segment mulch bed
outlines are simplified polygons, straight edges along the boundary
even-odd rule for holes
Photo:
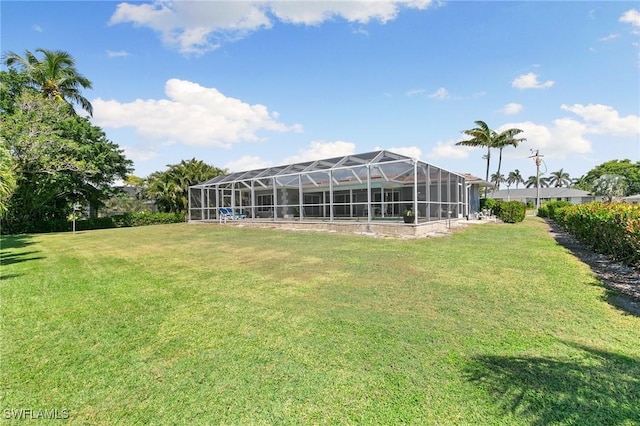
[[[607,301],[617,307],[637,316],[640,316],[640,271],[618,262],[613,261],[604,255],[597,253],[591,251],[573,237],[552,221],[547,220],[550,232],[558,244],[562,245],[583,262],[590,266],[593,272],[599,281],[610,290],[607,296]]]

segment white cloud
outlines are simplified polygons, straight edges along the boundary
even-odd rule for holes
[[[167,46],[177,49],[183,53],[201,54],[219,47],[221,38],[231,40],[243,37],[250,33],[259,29],[271,27],[271,22],[263,5],[258,2],[241,1],[235,2],[178,1],[156,0],[150,4],[119,3],[108,24],[131,23],[136,26],[148,27],[161,34],[162,40]]]
[[[450,97],[450,96],[449,92],[444,88],[442,87],[438,89],[433,93],[431,94],[427,97],[434,99],[442,100],[446,99]]]
[[[518,152],[516,155],[514,150],[505,150],[503,154],[505,157],[520,156],[523,151],[531,150],[540,150],[540,153],[548,157],[559,158],[564,158],[570,154],[585,154],[591,152],[591,142],[584,137],[586,130],[586,126],[579,121],[567,118],[555,119],[550,126],[534,123],[530,121],[506,124],[495,130],[500,132],[509,128],[518,128],[524,131],[517,136],[528,139],[518,146]]]
[[[269,9],[279,20],[296,24],[313,25],[318,25],[327,20],[341,18],[347,21],[360,23],[364,24],[374,20],[384,23],[395,19],[402,7],[421,9],[425,9],[431,4],[431,0],[413,1],[387,1],[383,0],[373,1],[351,0],[353,1],[275,1],[269,2]]]
[[[605,42],[610,41],[616,39],[620,37],[620,36],[621,35],[613,33],[615,34],[610,34],[604,37],[602,37],[598,40],[601,41]]]
[[[570,106],[562,104],[561,109],[571,112],[579,116],[585,121],[588,133],[601,134],[607,134],[617,136],[627,136],[640,135],[640,116],[634,115],[629,115],[625,117],[620,117],[619,113],[612,107],[607,105],[597,104],[581,105],[583,104],[575,104]]]
[[[40,33],[43,32],[43,28],[39,25],[36,24],[32,25],[32,29],[35,31]]]
[[[247,155],[233,161],[230,161],[222,167],[225,168],[232,172],[244,171],[265,168],[273,165],[272,163],[261,158],[257,156],[253,156]]]
[[[623,14],[618,21],[625,23],[629,23],[635,27],[634,33],[640,32],[640,11],[634,9],[630,9]]]
[[[621,118],[618,111],[607,105],[593,104],[585,105],[575,104],[570,106],[562,105],[560,109],[574,113],[580,120],[568,117],[556,119],[550,125],[538,124],[529,121],[504,124],[495,130],[500,132],[509,128],[518,128],[524,131],[519,136],[528,139],[517,147],[519,152],[530,149],[539,149],[541,154],[554,158],[563,158],[572,154],[589,154],[592,150],[592,142],[586,138],[590,135],[629,136],[640,136],[640,116],[630,115]],[[504,155],[508,157],[516,156],[512,150],[505,150]]]
[[[312,141],[308,147],[299,151],[298,154],[288,157],[283,160],[283,164],[287,164],[317,160],[348,155],[355,153],[356,146],[353,142],[339,141],[328,142],[326,141]]]
[[[151,4],[119,3],[108,24],[131,23],[136,26],[148,27],[161,34],[162,39],[165,44],[187,54],[201,54],[218,48],[223,41],[231,41],[243,38],[255,31],[271,28],[273,24],[272,19],[276,19],[282,22],[303,25],[318,25],[325,21],[339,18],[354,23],[365,24],[373,20],[384,23],[396,18],[401,8],[423,9],[432,4],[430,0],[391,1],[387,0],[369,1],[229,1],[222,2],[195,1],[156,0]]]
[[[434,159],[446,158],[463,159],[469,157],[469,151],[475,148],[462,146],[458,146],[454,145],[459,141],[453,140],[449,140],[444,142],[438,141],[434,147],[432,148],[431,152],[426,155],[427,158]]]
[[[134,127],[138,134],[148,139],[159,141],[166,144],[179,143],[191,146],[204,147],[212,146],[229,147],[233,144],[244,141],[259,141],[258,131],[301,131],[302,127],[298,125],[287,126],[277,121],[278,114],[270,111],[263,105],[251,105],[234,98],[227,97],[215,88],[207,88],[192,82],[170,78],[164,86],[168,99],[137,100],[127,103],[121,103],[115,100],[103,100],[99,98],[92,101],[94,109],[94,121],[98,126],[115,128]]]
[[[509,103],[505,105],[501,111],[505,114],[508,115],[515,115],[521,112],[523,108],[524,107],[520,104],[516,103]]]
[[[123,50],[117,51],[115,51],[107,50],[107,57],[111,58],[120,57],[125,57],[129,56],[129,53]]]
[[[553,86],[555,82],[551,80],[544,82],[539,82],[537,74],[530,72],[531,73],[524,74],[517,77],[512,81],[512,87],[520,89],[534,89],[549,88]]]

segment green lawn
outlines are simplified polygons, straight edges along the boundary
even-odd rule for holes
[[[378,239],[361,236],[185,224],[2,238],[0,362],[3,418],[16,417],[11,410],[67,410],[73,424],[326,424],[557,425],[640,425],[640,318],[626,314],[607,303],[607,291],[595,280],[588,267],[554,242],[540,219],[530,217],[518,225],[487,224],[468,227],[445,238],[410,240]]]

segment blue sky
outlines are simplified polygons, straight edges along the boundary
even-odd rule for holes
[[[485,150],[454,146],[464,137],[460,131],[475,127],[474,121],[483,120],[496,131],[512,127],[523,129],[527,142],[503,152],[502,174],[518,169],[525,178],[536,173],[530,150],[539,150],[544,157],[543,173],[563,169],[576,179],[604,161],[626,158],[640,162],[640,6],[637,2],[465,1],[433,2],[420,0],[355,2],[321,1],[158,1],[152,2],[40,1],[1,1],[1,51],[23,52],[39,48],[64,50],[76,57],[78,69],[94,83],[84,94],[94,105],[93,123],[103,128],[109,139],[120,145],[135,164],[135,174],[142,177],[191,157],[234,171],[384,149],[409,155],[453,171],[485,176]],[[491,174],[497,170],[497,152],[492,157]]]

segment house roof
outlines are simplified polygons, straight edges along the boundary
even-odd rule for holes
[[[574,188],[560,187],[540,187],[540,198],[581,198],[590,197],[594,196],[590,192]],[[519,189],[506,189],[498,190],[488,194],[489,198],[503,199],[506,198],[537,198],[537,188],[521,188]]]
[[[460,173],[461,175],[465,177],[466,182],[470,184],[477,184],[482,187],[492,187],[495,185],[494,184],[481,178],[471,174],[467,173]]]

